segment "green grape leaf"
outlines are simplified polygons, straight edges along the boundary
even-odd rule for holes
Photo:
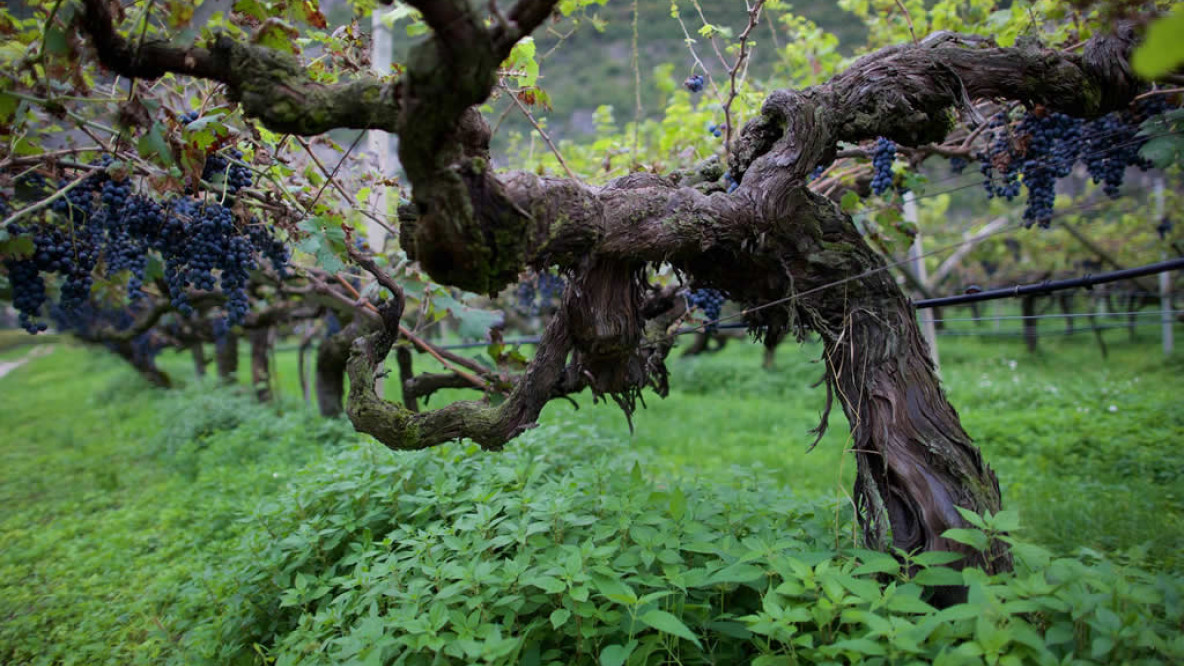
[[[53,55],[64,55],[70,53],[71,49],[65,31],[56,27],[52,27],[46,31],[45,38],[45,48],[47,52]]]
[[[261,21],[265,20],[268,16],[268,10],[257,0],[237,0],[234,4],[233,11],[246,15]]]
[[[285,21],[273,17],[266,20],[263,24],[252,36],[252,41],[259,45],[287,53],[294,54],[301,52],[296,40],[300,37],[299,31]]]
[[[1184,6],[1177,5],[1173,12],[1152,22],[1147,30],[1146,38],[1134,51],[1131,58],[1131,65],[1138,75],[1149,80],[1167,75],[1184,63]]]
[[[321,217],[313,217],[305,220],[298,225],[299,230],[308,232],[308,236],[297,244],[297,249],[313,256],[318,266],[330,273],[337,273],[344,269],[345,265],[340,257],[344,252],[344,232],[339,225],[333,225],[331,221]]]
[[[504,314],[499,310],[485,310],[468,306],[446,292],[433,295],[430,300],[432,309],[446,311],[458,320],[459,326],[459,334],[465,338],[471,338],[484,339],[490,328],[504,322]]]
[[[155,158],[158,163],[167,167],[174,163],[173,156],[169,144],[165,138],[163,128],[160,123],[154,123],[150,129],[137,141],[137,151],[140,156],[148,159]]]
[[[326,18],[319,8],[319,3],[315,0],[297,0],[291,4],[291,13],[296,20],[315,28],[324,29],[328,26]]]
[[[1166,135],[1157,137],[1148,141],[1140,150],[1140,156],[1152,162],[1156,168],[1165,169],[1180,162],[1184,157],[1184,137],[1176,135]]]
[[[21,258],[31,256],[35,249],[33,238],[31,235],[11,236],[6,229],[0,229],[0,256]]]
[[[514,46],[504,65],[508,69],[523,74],[517,77],[517,86],[522,87],[534,86],[537,82],[539,71],[539,65],[535,58],[536,52],[536,46],[532,37],[526,37]]]

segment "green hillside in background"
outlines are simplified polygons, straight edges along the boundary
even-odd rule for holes
[[[543,66],[544,86],[551,94],[554,107],[553,120],[563,122],[580,110],[592,111],[603,103],[621,110],[617,118],[632,117],[622,111],[634,109],[634,87],[632,64],[633,4],[628,2],[610,0],[598,13],[606,23],[603,33],[587,25],[581,26]],[[660,96],[655,87],[646,83],[655,67],[664,63],[674,63],[676,77],[690,75],[694,63],[686,44],[683,29],[671,15],[671,3],[667,0],[638,0],[638,39],[642,85],[642,102],[647,112],[655,112]],[[832,2],[814,0],[799,4],[794,10],[837,35],[848,50],[852,50],[865,39],[861,23]],[[776,42],[784,46],[786,41],[783,30],[766,15],[752,36],[756,44],[749,74],[757,80],[767,77],[777,56],[771,31],[777,29]],[[711,24],[729,28],[738,36],[745,28],[748,18],[743,0],[719,0],[700,3],[706,17]],[[708,41],[695,33],[704,24],[692,5],[684,1],[679,3],[684,24],[697,41],[695,46],[704,64],[718,78],[725,75],[725,70]],[[541,53],[555,44],[556,40],[552,35],[538,35]],[[720,49],[727,45],[720,39]]]
[[[633,3],[623,0],[609,0],[604,6],[588,12],[604,23],[600,32],[587,20],[541,65],[542,87],[550,94],[553,110],[539,113],[548,117],[548,127],[555,136],[579,141],[582,134],[592,131],[591,113],[601,105],[613,105],[619,123],[632,119],[635,106],[633,65]],[[638,0],[637,28],[642,105],[646,114],[658,112],[663,101],[653,82],[653,68],[665,63],[674,64],[674,75],[680,79],[692,73],[694,62],[686,44],[683,28],[671,15],[671,0]],[[833,2],[818,0],[795,3],[793,11],[838,36],[845,51],[850,52],[864,42],[866,33],[862,23]],[[773,43],[785,48],[787,40],[783,28],[766,14],[751,38],[756,44],[749,70],[752,79],[766,80],[778,55]],[[699,3],[708,22],[740,34],[747,24],[747,12],[743,0],[705,0]],[[696,33],[704,24],[694,6],[684,0],[677,2],[684,22],[693,39],[701,60],[716,78],[725,76],[725,70],[709,41]],[[506,118],[502,130],[526,132],[530,127],[516,111]],[[536,32],[539,54],[547,53],[559,40],[553,33]],[[722,38],[718,43],[721,50],[728,45]],[[504,109],[504,103],[497,106],[497,115]],[[561,23],[557,28],[563,30],[569,26]]]

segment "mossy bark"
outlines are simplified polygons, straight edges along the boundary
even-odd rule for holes
[[[463,438],[471,439],[486,449],[498,450],[507,442],[536,424],[539,413],[565,381],[565,361],[571,348],[566,316],[555,316],[546,328],[539,351],[508,397],[500,404],[494,405],[484,401],[461,401],[427,412],[413,412],[404,405],[383,399],[375,391],[376,378],[396,336],[397,314],[387,314],[384,329],[354,340],[347,367],[350,384],[346,412],[357,430],[370,434],[394,451],[422,449]]]

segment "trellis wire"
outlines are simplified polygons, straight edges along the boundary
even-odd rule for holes
[[[950,306],[1029,295],[1042,295],[1064,290],[1097,285],[1184,268],[1184,257],[1172,260],[1095,275],[1091,274],[1078,278],[1038,283],[924,300],[913,302],[916,309]],[[951,319],[938,321],[985,321],[999,319],[1061,319],[1071,316],[1141,316],[1177,314],[1177,311],[1168,310],[1155,312],[1095,313],[1079,313],[1072,315],[1064,313],[1052,313],[1041,315]],[[721,330],[748,328],[746,323],[718,323],[760,308],[751,308],[737,315],[717,319],[714,329]],[[440,348],[449,350],[487,347],[490,342],[448,344]],[[540,338],[536,336],[505,341],[508,345],[538,344]],[[677,330],[674,335],[688,334],[706,328],[705,324]],[[816,291],[850,280],[845,280],[811,290]],[[1129,328],[1130,324],[1121,326]]]
[[[1064,336],[1073,335],[1086,335],[1096,331],[1154,327],[1160,326],[1160,322],[1139,322],[1132,324],[1106,324],[1093,327],[1068,330],[1055,330],[1047,331],[1041,330],[1038,337],[1044,337],[1058,335]],[[956,331],[941,330],[937,331],[938,338],[944,336],[961,337],[1023,337],[1031,334],[1022,330],[979,331],[973,330],[962,330]]]
[[[1015,227],[1023,225],[1023,221],[1015,221],[989,234],[978,235],[955,243],[949,244],[903,260],[891,262],[856,275],[850,276],[779,299],[759,305],[744,309],[740,312],[698,325],[685,332],[711,327],[716,328],[734,328],[747,327],[747,324],[719,326],[721,322],[745,316],[751,313],[771,307],[791,302],[800,298],[857,280],[931,256],[954,250],[966,244],[974,243],[1015,230]],[[1110,201],[1097,201],[1054,212],[1054,217],[1099,206]]]
[[[1170,311],[1125,312],[1119,313],[1075,313],[1068,315],[1047,315],[999,317],[940,319],[934,321],[993,321],[997,319],[1021,320],[1061,319],[1081,317],[1154,316],[1184,314],[1184,310]],[[1160,322],[1138,322],[1133,324],[1129,323],[1114,323],[1066,331],[1041,331],[1040,336],[1084,334],[1094,331],[1140,328],[1160,325]],[[938,336],[990,337],[1021,337],[1026,334],[1021,330],[997,331],[982,331],[970,330],[962,331],[938,330]],[[488,347],[491,343],[486,342],[474,342],[443,345],[440,349],[457,350]],[[537,336],[504,340],[503,344],[512,346],[538,344],[542,339]],[[718,330],[736,330],[748,328],[744,323],[719,325]],[[680,336],[698,329],[676,332]]]

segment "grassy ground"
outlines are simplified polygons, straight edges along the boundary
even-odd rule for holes
[[[1184,357],[1163,358],[1155,332],[1143,329],[1133,342],[1125,330],[1107,331],[1110,356],[1104,360],[1090,335],[1044,337],[1037,355],[1029,354],[1019,338],[942,337],[940,345],[945,386],[966,427],[998,473],[1008,506],[1021,509],[1026,524],[1046,543],[1066,551],[1078,546],[1118,551],[1148,543],[1155,557],[1178,568],[1184,561],[1178,553],[1184,549],[1184,456],[1175,444],[1184,436],[1184,415],[1178,399],[1184,392]],[[807,450],[823,404],[822,391],[810,388],[821,374],[816,346],[782,345],[774,371],[761,369],[762,347],[735,341],[721,353],[671,361],[671,394],[667,399],[647,396],[647,407],[634,415],[632,433],[623,413],[612,404],[593,404],[590,396],[577,396],[578,409],[560,400],[545,409],[541,423],[587,425],[616,437],[629,438],[633,447],[657,453],[669,477],[685,474],[740,478],[752,467],[799,494],[846,496],[853,482],[854,458],[843,454],[849,430],[840,409],[831,414],[831,430],[812,452]],[[295,351],[277,352],[277,384],[287,409],[302,409]],[[160,364],[182,380],[193,376],[189,355],[165,353]],[[473,392],[445,391],[430,404],[477,397]],[[440,371],[428,358],[418,356],[416,371]],[[244,347],[240,375],[246,376],[247,361]]]
[[[334,449],[361,441],[343,424],[322,422],[301,405],[294,352],[276,354],[283,407],[260,409],[243,396],[206,385],[171,393],[149,390],[115,357],[59,342],[52,353],[35,359],[0,380],[3,427],[0,431],[0,531],[0,662],[149,663],[185,630],[185,621],[170,610],[182,590],[201,586],[199,572],[215,569],[246,526],[240,519]],[[1046,339],[1038,355],[1029,355],[1018,340],[943,339],[941,347],[945,384],[967,427],[1000,477],[1007,505],[1020,511],[1027,539],[1065,553],[1086,547],[1144,560],[1151,568],[1179,570],[1184,564],[1184,457],[1178,445],[1184,435],[1182,356],[1164,360],[1152,336],[1128,343],[1124,333],[1113,338],[1107,361],[1087,337]],[[670,483],[691,475],[740,484],[755,477],[769,479],[801,497],[842,496],[850,489],[853,459],[843,453],[847,431],[841,413],[832,414],[832,432],[810,453],[806,449],[824,397],[810,386],[819,374],[815,347],[782,346],[776,371],[760,369],[761,348],[735,342],[720,354],[671,361],[673,394],[634,415],[632,434],[620,410],[579,397],[580,410],[558,401],[545,410],[543,424],[589,428],[598,435],[627,439],[633,448],[654,454],[657,464],[648,472]],[[161,364],[181,379],[193,376],[188,356],[165,354]],[[218,599],[212,599],[191,613],[218,613]],[[19,635],[25,653],[6,653]]]
[[[166,610],[184,587],[217,562],[242,532],[241,518],[285,483],[285,477],[321,453],[324,430],[346,431],[342,424],[327,424],[307,415],[279,428],[279,420],[244,397],[213,389],[173,395],[150,389],[116,357],[58,342],[50,355],[38,356],[0,380],[0,404],[4,405],[0,443],[0,538],[0,663],[148,663],[175,639]],[[194,451],[217,448],[220,456],[197,467]],[[227,426],[235,426],[238,443],[232,447],[216,439]],[[243,446],[267,440],[272,447],[250,453]],[[8,653],[18,643],[25,652]]]
[[[1029,537],[1065,553],[1083,547],[1112,551],[1146,545],[1159,565],[1180,568],[1184,561],[1184,455],[1177,444],[1184,439],[1184,411],[1179,398],[1184,394],[1184,358],[1179,354],[1166,362],[1151,335],[1136,343],[1125,341],[1125,331],[1110,342],[1110,359],[1102,360],[1096,346],[1087,337],[1044,339],[1039,354],[1029,355],[1020,340],[941,339],[944,385],[964,424],[1000,477],[1006,505],[1019,510]],[[647,410],[635,416],[634,445],[657,451],[673,470],[691,474],[735,475],[732,465],[759,467],[799,493],[846,493],[851,486],[854,458],[843,453],[848,427],[840,412],[832,415],[831,432],[811,453],[805,450],[822,404],[822,392],[808,388],[820,370],[809,362],[817,350],[783,346],[775,373],[760,370],[760,348],[754,345],[730,345],[721,355],[674,363],[671,397],[651,401]],[[570,416],[630,436],[621,416],[604,407]]]

